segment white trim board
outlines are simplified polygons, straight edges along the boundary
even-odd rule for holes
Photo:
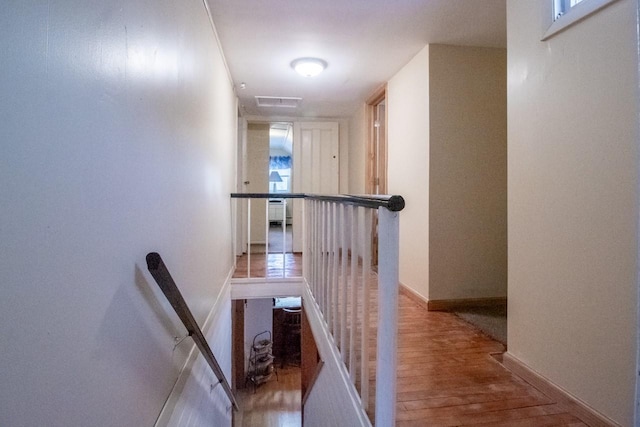
[[[583,2],[582,2],[572,8],[565,14],[554,20],[541,39],[542,42],[547,40],[556,34],[581,21],[617,0],[588,0]]]
[[[261,279],[232,279],[231,290],[231,300],[267,298],[293,296],[302,296],[303,278],[289,279],[271,279],[267,280],[263,278]]]
[[[194,342],[193,342],[188,356],[168,397],[164,404],[156,421],[153,427],[164,427],[168,425],[171,418],[189,377],[192,373],[192,368],[200,352],[197,348]],[[206,337],[210,328],[218,318],[220,314],[221,308],[225,302],[229,300],[231,287],[230,285],[233,272],[233,267],[228,274],[223,286],[214,303],[201,328],[204,336]]]
[[[371,427],[371,423],[361,404],[360,398],[352,382],[348,372],[343,362],[340,354],[328,329],[325,321],[306,281],[302,286],[303,308],[309,322],[317,347],[320,357],[324,362],[324,366],[321,375],[334,367],[339,371],[339,377],[340,385],[334,384],[333,387],[347,390],[348,396],[348,406],[353,410],[353,414],[357,417],[358,426]],[[347,425],[354,425],[352,422]],[[305,425],[307,420],[305,417]]]

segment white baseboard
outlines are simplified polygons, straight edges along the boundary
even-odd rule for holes
[[[508,352],[503,354],[503,365],[508,369],[526,381],[548,396],[567,408],[568,412],[579,418],[592,427],[619,427],[619,425],[612,420],[598,412],[587,404],[555,384],[532,369]]]

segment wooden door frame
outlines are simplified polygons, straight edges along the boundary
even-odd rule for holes
[[[367,152],[365,174],[365,192],[372,195],[375,187],[374,179],[378,177],[373,176],[375,168],[374,164],[375,156],[374,124],[375,118],[375,109],[380,102],[386,99],[387,93],[387,84],[385,83],[377,89],[374,92],[366,101],[366,140]],[[387,131],[388,115],[385,111],[384,136],[384,145],[378,153],[382,158],[378,160],[378,164],[382,164],[383,173],[378,175],[385,177],[379,184],[380,193],[384,195],[387,191]]]
[[[239,299],[241,300],[232,300],[232,388],[235,390],[243,389],[245,385],[245,362],[244,337],[245,309],[245,300]]]

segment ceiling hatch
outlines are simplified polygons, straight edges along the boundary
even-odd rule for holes
[[[291,108],[297,108],[301,102],[303,98],[295,97],[284,97],[262,96],[255,96],[257,107],[268,107]]]

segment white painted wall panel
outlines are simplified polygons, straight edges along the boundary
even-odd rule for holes
[[[338,122],[294,122],[293,181],[293,193],[338,194],[340,183],[340,132]],[[293,252],[302,252],[302,200],[293,200]]]
[[[509,262],[508,329],[509,353],[540,374],[622,426],[634,426],[635,386],[638,375],[636,360],[638,337],[638,67],[637,0],[619,0],[544,42],[539,40],[550,24],[550,2],[511,0],[507,2],[508,30],[508,255]]]
[[[3,343],[0,373],[0,426],[63,426],[86,425],[148,426],[154,423],[188,355],[188,340],[174,349],[174,336],[184,335],[184,329],[146,270],[145,255],[150,251],[160,252],[199,322],[205,320],[232,266],[229,193],[233,190],[237,109],[232,86],[202,1],[113,1],[76,0],[28,1],[5,1],[0,8],[0,49],[4,60],[0,72],[0,220],[0,339]]]
[[[232,414],[231,404],[213,372],[198,350],[194,347],[191,363],[188,363],[183,374],[186,378],[181,378],[172,393],[166,410],[168,414],[166,423],[164,417],[155,425],[180,427],[187,426],[230,426]],[[231,309],[230,288],[226,287],[210,319],[205,326],[204,334],[214,354],[228,381],[231,377]]]
[[[403,195],[407,205],[402,212],[402,220],[400,226],[400,282],[426,298],[429,294],[429,161],[429,47],[426,46],[388,82],[387,92],[388,108],[388,193]]]
[[[350,120],[349,133],[348,160],[348,193],[353,194],[365,194],[366,159],[366,148],[367,144],[366,137],[366,109],[364,103],[355,113]]]
[[[332,343],[326,325],[306,283],[303,286],[303,306],[311,327],[320,357],[324,362],[322,369],[309,395],[304,407],[304,421],[305,427],[346,426],[360,426],[364,427],[371,426],[369,419],[360,405],[359,397],[351,381],[337,349]]]
[[[429,300],[500,297],[507,297],[507,173],[506,49],[434,45],[429,45],[430,124],[429,233]]]
[[[257,123],[249,123],[247,127],[247,180],[249,182],[242,191],[252,193],[266,193],[270,191],[269,174],[269,124]],[[267,201],[264,199],[253,199],[251,202],[251,242],[264,244],[266,241]]]

